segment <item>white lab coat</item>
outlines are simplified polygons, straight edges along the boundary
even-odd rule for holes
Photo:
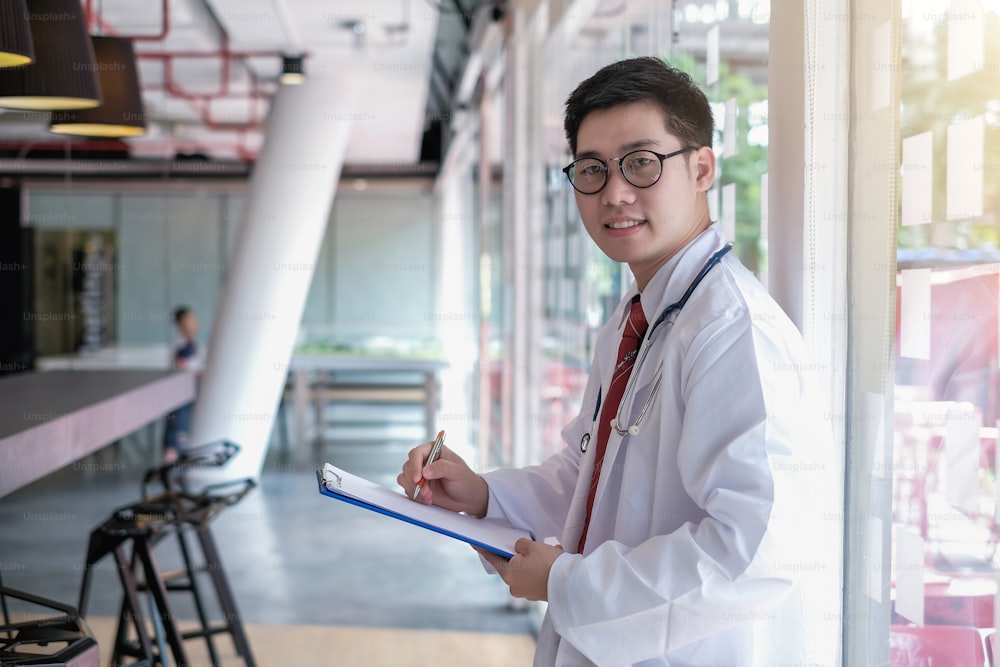
[[[490,491],[488,516],[531,531],[538,540],[555,535],[567,551],[555,560],[549,575],[547,610],[536,648],[535,665],[616,665],[725,666],[826,665],[835,663],[840,623],[840,540],[842,520],[828,413],[824,414],[816,391],[819,367],[808,360],[800,334],[767,293],[731,252],[702,280],[670,330],[660,326],[645,362],[636,368],[635,399],[624,397],[621,411],[633,425],[662,362],[662,385],[636,436],[620,436],[612,429],[583,556],[576,553],[594,461],[597,426],[592,422],[599,388],[605,396],[634,285],[600,333],[580,414],[563,431],[566,448],[537,466],[486,473]],[[667,305],[678,300],[711,254],[725,244],[717,222],[662,267],[642,292],[641,303],[650,324]],[[581,453],[580,442],[586,432],[595,435],[586,453]]]

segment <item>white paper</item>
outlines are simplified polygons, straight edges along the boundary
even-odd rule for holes
[[[874,477],[882,479],[887,478],[887,468],[884,432],[884,397],[881,393],[868,392],[864,393],[862,434],[862,445],[867,457],[867,462]]]
[[[947,77],[949,81],[970,74],[983,68],[984,56],[984,30],[985,18],[982,0],[950,0],[947,16]]]
[[[945,475],[946,485],[946,498],[950,504],[957,508],[974,515],[979,513],[980,445],[979,431],[981,424],[981,418],[971,404],[957,404],[948,411],[945,432],[944,448],[947,470]]]
[[[723,143],[724,157],[728,158],[733,156],[738,152],[737,131],[737,102],[735,98],[731,98],[725,102],[725,122],[723,130]]]
[[[893,526],[893,540],[892,572],[895,582],[895,612],[919,626],[924,624],[924,539],[902,526]]]
[[[883,544],[882,521],[877,517],[869,515],[868,536],[868,579],[867,592],[870,598],[880,604],[883,600],[883,592],[888,582],[883,582],[883,574],[887,569],[883,560]]]
[[[933,183],[932,175],[933,153],[933,134],[930,131],[902,139],[902,226],[910,226],[930,223],[932,219],[932,205]]]
[[[722,187],[722,222],[723,232],[726,239],[731,241],[735,239],[736,203],[736,184],[727,184]]]
[[[713,85],[719,80],[720,44],[720,34],[718,25],[714,25],[707,31],[706,38],[706,83],[709,87]]]
[[[322,473],[325,486],[330,491],[365,503],[373,508],[379,508],[398,516],[393,517],[406,521],[411,520],[420,522],[432,530],[438,529],[453,533],[456,538],[475,542],[509,554],[514,554],[514,545],[518,539],[531,536],[526,532],[464,514],[458,513],[434,506],[425,505],[407,498],[403,493],[391,490],[326,463]]]
[[[946,194],[947,219],[953,220],[979,217],[983,215],[983,187],[985,167],[984,162],[984,125],[982,115],[948,126],[947,137]]]
[[[930,269],[901,270],[901,285],[900,289],[901,299],[900,356],[918,359],[930,359],[931,323],[931,304]]]
[[[890,102],[891,76],[895,64],[891,57],[891,25],[888,21],[875,27],[871,34],[871,70],[869,96],[869,111],[876,111],[888,107]]]

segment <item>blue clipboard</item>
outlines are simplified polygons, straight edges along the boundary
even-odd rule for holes
[[[522,537],[533,539],[530,533],[504,525],[412,501],[401,493],[397,493],[327,464],[325,468],[317,470],[317,481],[320,493],[325,496],[381,514],[461,541],[510,559],[514,555],[513,544]],[[341,483],[348,491],[333,490]],[[337,479],[324,479],[324,471]]]

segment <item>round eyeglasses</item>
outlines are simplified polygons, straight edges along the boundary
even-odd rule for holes
[[[649,150],[638,150],[630,152],[619,158],[613,158],[607,161],[593,157],[586,157],[575,160],[563,169],[570,183],[578,192],[588,195],[595,194],[602,190],[608,181],[609,163],[617,160],[622,174],[627,182],[637,188],[648,188],[655,184],[662,174],[662,162],[667,159],[694,150],[695,146],[689,146],[667,154],[662,154]]]

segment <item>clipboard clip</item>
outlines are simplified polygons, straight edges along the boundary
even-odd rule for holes
[[[342,487],[342,479],[340,475],[333,471],[328,469],[324,469],[322,475],[322,482],[327,489],[332,491]]]

